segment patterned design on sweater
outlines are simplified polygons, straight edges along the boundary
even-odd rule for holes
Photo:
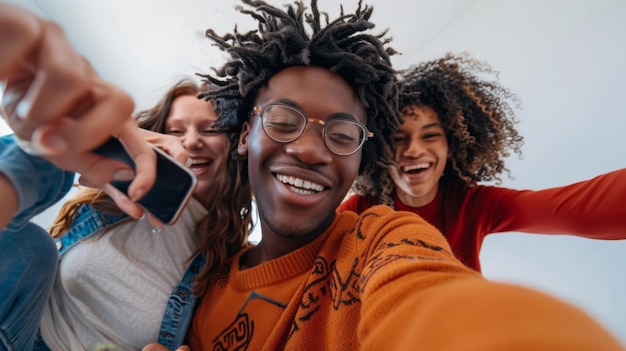
[[[286,306],[279,302],[254,292],[252,292],[236,317],[235,320],[214,339],[212,345],[212,350],[216,351],[239,350],[247,350],[254,333],[254,322],[246,311],[249,306],[258,305],[259,302],[264,305],[273,305],[279,309],[284,310]]]
[[[250,320],[247,313],[243,313],[238,315],[235,321],[224,331],[213,340],[213,346],[212,350],[218,350],[222,351],[233,350],[246,350],[252,338],[254,330],[254,322]]]
[[[464,266],[453,256],[445,238],[432,227],[414,215],[377,205],[366,212],[359,219],[353,211],[340,214],[324,233],[300,249],[253,267],[241,269],[239,263],[244,251],[234,256],[227,286],[212,285],[195,312],[193,325],[189,334],[189,342],[193,350],[399,350],[421,349],[426,350],[482,350],[493,349],[520,350],[623,350],[589,319],[567,305],[555,304],[554,299],[520,288],[487,282],[475,271]],[[447,337],[453,329],[455,338]],[[537,311],[541,311],[541,320],[537,319]]]
[[[362,229],[364,225],[368,222],[368,219],[375,219],[380,217],[381,216],[377,213],[373,212],[369,212],[364,214],[363,215],[357,223],[353,230],[352,230],[347,234],[352,234],[355,230],[357,233],[357,238],[361,241],[365,240],[366,239],[366,235],[364,233]]]
[[[323,257],[318,257],[315,262],[311,275],[313,278],[311,283],[306,287],[306,291],[302,298],[298,311],[298,315],[294,320],[289,334],[289,338],[300,329],[299,323],[306,323],[319,309],[319,303],[320,299],[328,294],[329,290],[326,285],[331,269],[327,261]]]
[[[340,273],[336,268],[335,260],[329,265],[324,257],[318,257],[315,262],[311,275],[313,278],[311,283],[307,286],[289,334],[289,338],[300,329],[300,323],[304,324],[311,319],[320,308],[320,301],[329,294],[332,302],[333,309],[337,311],[344,306],[360,303],[359,294],[359,279],[360,275],[356,270],[358,263],[358,258],[355,258],[352,267],[346,277],[342,277]]]
[[[380,281],[394,280],[395,266],[412,267],[401,262],[446,261],[453,256],[450,252],[443,237],[434,235],[432,227],[428,226],[420,219],[416,222],[417,216],[398,213],[385,207],[363,213],[359,218],[351,214],[343,216],[343,220],[336,220],[326,233],[319,238],[321,245],[314,241],[308,245],[321,246],[316,256],[312,256],[310,268],[304,269],[298,278],[283,276],[269,289],[264,280],[268,271],[257,267],[251,268],[258,281],[253,283],[238,281],[236,291],[249,289],[249,294],[242,302],[242,307],[219,325],[220,334],[212,339],[205,349],[218,350],[244,350],[264,345],[273,345],[270,349],[283,349],[289,345],[301,345],[304,340],[309,340],[312,334],[322,338],[327,331],[319,326],[341,325],[341,331],[331,332],[342,335],[349,334],[350,338],[342,339],[340,344],[350,348],[356,345],[354,329],[359,322],[359,316],[362,306],[362,297],[368,284],[380,285]],[[288,264],[300,261],[283,257],[276,259],[282,262],[279,268],[272,266],[272,272],[284,272]],[[242,274],[237,265],[233,265],[232,275]],[[231,290],[220,284],[218,290]],[[380,276],[375,282],[371,280],[376,274]],[[208,319],[206,326],[215,325]],[[240,256],[236,255],[233,262],[237,262]],[[271,296],[282,296],[276,301]],[[288,296],[293,292],[293,300]],[[283,292],[274,291],[275,287]]]

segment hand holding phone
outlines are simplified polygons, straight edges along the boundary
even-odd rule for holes
[[[152,187],[137,203],[163,223],[169,225],[175,223],[193,193],[197,179],[194,174],[187,168],[159,149],[153,146],[153,148],[157,155],[157,160],[156,181]],[[102,145],[94,150],[95,153],[105,157],[119,160],[129,165],[134,168],[134,163],[132,159],[128,154],[119,140],[115,138],[111,138]],[[110,184],[126,195],[131,181],[111,181]]]

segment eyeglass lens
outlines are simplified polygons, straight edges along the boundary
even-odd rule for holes
[[[296,140],[303,132],[309,119],[299,111],[288,106],[278,105],[270,105],[264,109],[262,117],[263,128],[269,137],[278,142],[290,142]],[[331,152],[340,155],[348,155],[357,151],[363,143],[365,135],[365,131],[360,125],[355,122],[347,120],[336,119],[327,121],[324,125],[324,142]]]

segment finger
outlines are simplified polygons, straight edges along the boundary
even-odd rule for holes
[[[87,180],[92,187],[99,187],[113,180],[125,181],[129,181],[133,179],[135,174],[131,167],[125,163],[114,159],[109,159],[93,153],[87,153],[85,154],[70,154],[56,157],[50,156],[46,158],[52,162],[60,168],[78,173]]]
[[[169,349],[162,345],[157,343],[153,343],[146,346],[141,350],[144,351],[169,351]],[[176,349],[176,351],[190,351],[190,350],[189,346],[183,345]]]
[[[107,184],[100,186],[91,182],[86,178],[81,176],[78,181],[80,185],[93,188],[100,188],[115,202],[119,209],[136,219],[140,218],[147,213],[142,207],[133,202],[126,196],[120,191],[111,184]],[[161,228],[163,226],[158,226],[160,222],[157,220],[150,220],[150,223],[157,228]]]
[[[144,351],[168,351],[170,350],[166,347],[158,343],[152,343],[147,345],[141,350]],[[176,350],[178,351],[179,350],[185,350],[180,348]],[[190,350],[188,349],[186,350],[188,351]]]
[[[142,348],[142,351],[155,351],[166,350],[163,346],[157,343],[152,343],[147,345]]]
[[[179,138],[170,136],[163,135],[164,137],[157,146],[163,151],[180,163],[184,165],[188,162],[189,156],[187,151]]]
[[[5,121],[9,118],[8,117],[5,111],[4,107],[0,102],[0,118],[4,119]]]
[[[7,78],[7,91],[13,102],[6,107],[8,118],[14,117],[11,126],[18,136],[35,144],[47,154],[58,155],[68,150],[78,153],[93,149],[107,139],[122,121],[129,118],[134,108],[132,100],[127,94],[100,79],[88,62],[71,47],[59,25],[45,21],[40,21],[45,30],[26,63],[29,69],[21,69]],[[32,140],[31,136],[38,128],[40,140]]]
[[[130,197],[135,201],[141,198],[151,188],[155,181],[156,177],[156,153],[148,143],[144,141],[134,120],[128,120],[117,133],[117,136],[122,143],[133,160],[135,164],[135,177],[130,186],[128,192]]]
[[[105,142],[119,127],[128,121],[134,122],[131,116],[134,104],[131,98],[126,93],[115,87],[103,83],[98,87],[94,88],[94,99],[88,110],[84,112],[78,117],[61,119],[54,123],[50,123],[39,128],[39,132],[42,138],[37,142],[52,154],[63,153],[57,146],[59,141],[66,143],[67,149],[77,153],[84,152],[95,148]]]
[[[177,137],[170,135],[149,131],[150,130],[140,129],[140,133],[144,139],[154,146],[162,150],[182,164],[186,163],[188,158],[188,154],[182,143],[181,139]]]
[[[145,213],[143,209],[137,204],[129,199],[127,196],[110,184],[105,184],[102,188],[105,193],[110,196],[119,208],[121,210],[126,213],[133,218],[138,219],[142,217]]]
[[[79,176],[78,182],[81,186],[93,188],[99,188],[102,186],[99,184],[97,184],[91,181],[85,177],[83,176]]]
[[[97,77],[91,66],[71,47],[62,30],[56,23],[46,22],[44,35],[35,53],[31,63],[36,70],[28,91],[18,106],[16,110],[21,117],[32,121],[43,123],[68,116],[78,106],[91,99],[93,82]]]
[[[42,34],[41,22],[34,16],[21,7],[13,4],[1,3],[2,11],[0,11],[0,54],[0,80],[4,80],[9,75],[17,69],[21,60],[32,50],[32,46],[39,41],[37,40]]]
[[[183,147],[182,143],[178,143],[171,147],[170,150],[169,154],[177,161],[186,167],[189,161],[189,154],[185,148]]]
[[[6,122],[17,136],[24,140],[30,140],[33,132],[36,127],[37,126],[17,116],[16,110],[18,105],[27,93],[31,81],[30,79],[6,84],[2,97],[2,104],[4,111],[4,117]]]

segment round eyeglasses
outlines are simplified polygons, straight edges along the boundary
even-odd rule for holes
[[[254,107],[252,112],[259,115],[261,119],[263,129],[267,136],[275,141],[283,143],[288,143],[296,140],[302,135],[308,123],[318,123],[323,127],[322,132],[324,143],[328,150],[337,155],[344,156],[352,155],[360,149],[366,140],[374,135],[371,131],[370,133],[365,126],[353,120],[337,118],[326,121],[315,118],[309,118],[303,112],[296,108],[288,105],[280,104],[271,104],[264,107]]]

